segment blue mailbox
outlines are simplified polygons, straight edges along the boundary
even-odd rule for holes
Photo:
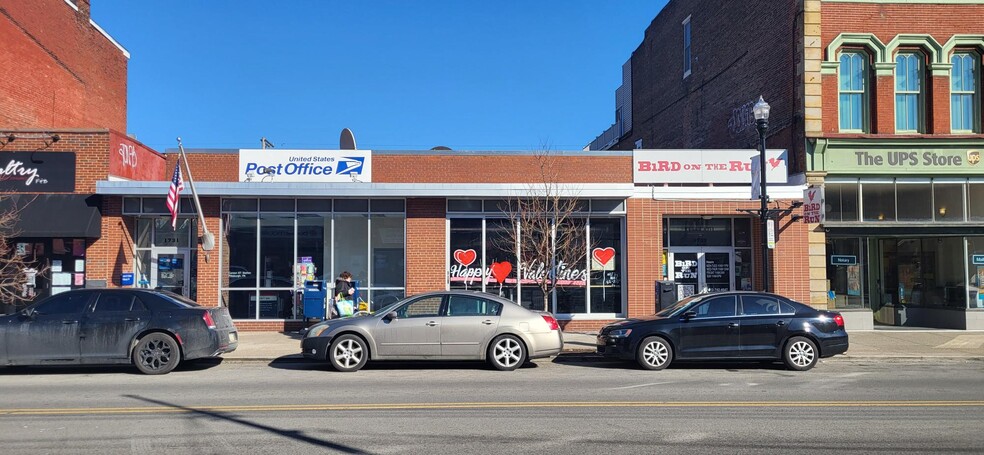
[[[326,313],[326,302],[327,292],[325,280],[315,280],[313,281],[305,281],[303,292],[304,316],[307,319],[325,319]]]

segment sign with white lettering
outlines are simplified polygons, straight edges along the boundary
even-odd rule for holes
[[[110,147],[109,174],[124,179],[142,181],[159,181],[169,177],[166,171],[166,163],[164,157],[135,140],[112,130],[110,136]]]
[[[830,261],[831,265],[848,265],[848,266],[857,264],[857,256],[851,255],[830,255]]]
[[[76,176],[76,154],[72,152],[42,152],[0,152],[0,192],[31,193],[54,192],[74,192]]]
[[[696,150],[634,150],[633,155],[634,164],[633,175],[635,183],[730,183],[751,184],[752,161],[759,160],[759,152],[755,150]],[[768,150],[766,155],[767,159],[766,171],[767,183],[787,183],[788,162],[786,150]]]
[[[803,219],[805,223],[825,223],[825,209],[824,192],[823,187],[811,187],[804,190],[803,203]]]
[[[239,152],[239,182],[313,182],[320,183],[371,182],[371,150],[312,150],[244,149]]]

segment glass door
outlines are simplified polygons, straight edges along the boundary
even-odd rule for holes
[[[733,250],[729,248],[684,248],[674,249],[669,252],[669,261],[672,266],[672,278],[676,286],[677,297],[681,299],[691,295],[699,293],[729,291],[733,289],[734,277]]]
[[[160,289],[176,293],[181,295],[188,296],[189,269],[187,266],[187,255],[185,252],[165,253],[154,252],[152,256],[151,280],[150,287],[153,289]]]

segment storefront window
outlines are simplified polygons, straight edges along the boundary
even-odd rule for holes
[[[897,221],[933,221],[933,215],[932,186],[928,183],[904,183],[900,182],[896,185],[897,211]],[[867,194],[868,187],[866,184],[865,190]]]
[[[226,217],[226,225],[225,242],[223,255],[227,261],[224,269],[228,277],[228,286],[234,288],[252,288],[257,286],[257,216],[253,214],[231,214]]]
[[[887,284],[885,291],[892,295],[892,303],[916,306],[965,308],[967,304],[967,296],[964,275],[964,267],[963,238],[959,237],[933,238],[882,239],[883,261],[883,282]]]
[[[590,291],[591,313],[617,313],[621,311],[622,292],[621,273],[622,250],[621,245],[621,224],[619,219],[592,219],[590,225],[590,243],[592,247],[590,261]]]
[[[482,226],[483,220],[479,218],[471,218],[467,219],[450,219],[449,244],[450,248],[449,255],[449,289],[482,290],[484,273],[483,262]]]
[[[934,208],[933,212],[936,221],[941,222],[960,222],[964,221],[963,193],[964,194],[963,184],[957,183],[937,183],[933,185],[934,195]]]
[[[370,243],[372,247],[372,266],[371,275],[373,288],[404,288],[405,257],[404,232],[404,217],[377,215],[372,215],[370,222]]]
[[[824,186],[825,194],[826,212],[826,217],[828,221],[843,221],[847,222],[858,221],[858,183],[829,183]]]
[[[831,296],[835,308],[863,308],[867,306],[864,298],[863,273],[864,258],[862,254],[862,243],[860,238],[830,238],[827,243],[827,275],[830,285]]]
[[[293,288],[293,269],[294,218],[293,214],[286,215],[261,213],[259,218],[260,222],[260,277],[259,288]]]
[[[485,256],[487,273],[485,279],[486,292],[492,293],[516,302],[519,269],[515,251],[516,247],[512,241],[510,232],[514,229],[513,225],[509,220],[501,219],[486,219],[486,242]],[[532,270],[524,270],[524,280],[528,278],[530,273],[539,274],[540,264],[523,264]]]
[[[970,308],[984,308],[984,261],[979,260],[984,256],[984,237],[968,237],[967,242],[969,280],[967,288],[968,303]]]
[[[669,239],[670,245],[716,246],[732,246],[732,223],[730,218],[713,218],[709,219],[699,218],[669,218]]]
[[[895,185],[891,183],[864,183],[862,190],[863,209],[864,213],[863,218],[864,221],[896,221],[896,213],[895,206],[896,202],[895,193]]]
[[[334,267],[336,277],[340,272],[347,271],[351,273],[354,281],[359,281],[360,288],[366,286],[368,279],[368,262],[367,258],[368,248],[368,215],[336,215],[335,219],[334,252],[335,250]],[[335,203],[336,209],[343,204],[340,200]]]
[[[984,183],[968,183],[968,199],[969,217],[970,221],[984,221]]]
[[[331,216],[316,214],[297,214],[297,264],[303,264],[309,257],[314,268],[313,273],[306,271],[308,275],[313,275],[314,279],[319,280],[333,279],[331,276],[324,276],[327,271],[326,266],[330,262],[331,254]],[[298,279],[304,280],[309,277],[302,277]],[[304,284],[298,282],[298,288]]]

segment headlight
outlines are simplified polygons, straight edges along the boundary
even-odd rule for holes
[[[631,333],[632,329],[620,329],[616,330],[613,330],[607,335],[611,338],[622,338],[627,337]]]
[[[330,327],[327,325],[321,325],[319,326],[315,326],[310,329],[307,334],[307,337],[315,337],[320,336],[321,332],[322,333]]]

